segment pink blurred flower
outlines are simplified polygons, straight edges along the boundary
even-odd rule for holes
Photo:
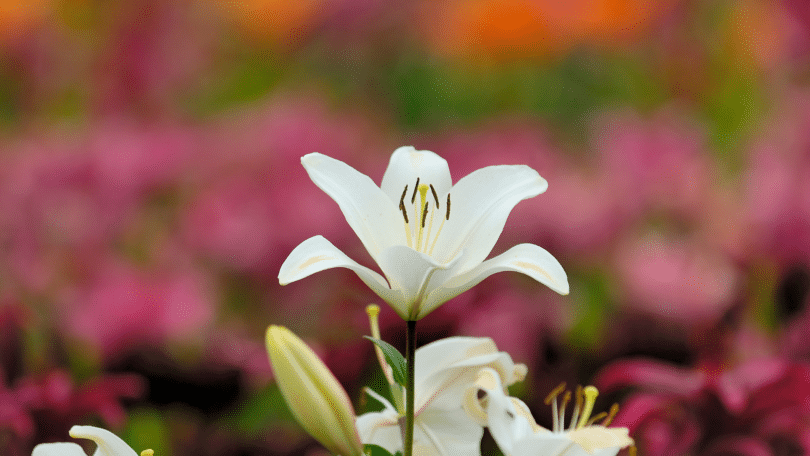
[[[248,111],[217,126],[206,141],[203,158],[192,170],[194,193],[181,220],[183,237],[191,248],[239,271],[276,271],[286,257],[285,253],[296,245],[302,236],[321,234],[327,235],[339,245],[352,234],[345,224],[332,222],[343,219],[338,207],[322,205],[322,192],[311,184],[300,164],[300,157],[313,151],[320,151],[338,157],[364,157],[365,166],[374,166],[374,153],[384,150],[375,128],[363,116],[349,113],[339,116],[329,111],[323,99],[311,94],[278,94],[257,111]],[[380,162],[384,165],[386,157],[381,155]]]
[[[7,262],[8,276],[19,286],[29,290],[42,291],[75,272],[77,256],[90,256],[111,248],[121,240],[121,236],[137,222],[143,222],[146,216],[138,218],[144,209],[152,204],[151,198],[175,185],[183,167],[195,148],[193,136],[187,129],[171,125],[142,126],[120,119],[94,124],[89,135],[66,134],[43,138],[32,137],[20,138],[8,145],[9,153],[0,172],[0,227],[9,253],[3,260]]]
[[[89,343],[107,359],[115,357],[125,351],[139,345],[151,346],[169,341],[186,341],[198,339],[203,335],[202,331],[211,321],[214,315],[213,300],[205,277],[201,272],[192,270],[175,270],[162,267],[154,267],[150,270],[139,270],[115,260],[111,260],[97,265],[87,281],[64,293],[58,311],[61,315],[63,328],[75,338]]]
[[[77,386],[68,373],[56,368],[40,375],[20,377],[11,388],[0,382],[0,432],[12,431],[0,444],[0,451],[9,456],[19,456],[30,453],[33,444],[61,439],[67,432],[74,423],[97,417],[109,426],[119,428],[125,424],[126,414],[121,401],[143,397],[145,385],[141,377],[128,374],[110,374],[96,377]]]
[[[810,448],[810,365],[773,358],[762,358],[746,362],[732,369],[721,365],[711,365],[698,369],[680,368],[656,361],[640,360],[622,360],[610,364],[598,374],[595,384],[602,390],[612,391],[628,386],[634,388],[613,423],[629,427],[641,454],[656,456],[740,454],[751,455],[805,454]]]
[[[731,305],[736,297],[741,280],[740,273],[732,263],[720,253],[693,240],[669,238],[656,234],[653,234],[620,244],[616,260],[616,269],[625,294],[624,300],[629,306],[667,322],[688,328],[692,325],[710,325],[716,322]]]
[[[810,262],[810,133],[810,95],[806,92],[796,92],[788,95],[777,106],[778,118],[774,119],[764,135],[756,141],[750,152],[748,169],[744,179],[748,222],[753,232],[752,239],[756,241],[752,246],[755,253],[773,258],[786,265],[796,262]]]
[[[689,116],[673,107],[658,111],[648,118],[644,118],[638,113],[630,111],[605,113],[593,124],[594,148],[599,154],[598,167],[609,179],[607,191],[618,194],[629,215],[643,215],[646,211],[664,209],[683,216],[693,217],[701,212],[706,196],[711,191],[710,184],[713,172],[705,146],[705,133],[688,120]]]

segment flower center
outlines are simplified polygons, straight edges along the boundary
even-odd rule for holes
[[[443,218],[438,194],[432,184],[420,184],[420,178],[417,178],[409,202],[406,198],[408,194],[408,184],[404,189],[399,204],[399,208],[403,216],[407,242],[408,246],[418,251],[431,255],[444,224],[449,219],[450,211],[450,193],[447,196]],[[438,215],[442,219],[435,233],[433,233],[434,220]],[[432,194],[432,206],[428,193]]]
[[[578,385],[575,394],[575,404],[573,408],[573,413],[570,424],[567,431],[571,431],[592,425],[597,421],[603,419],[601,425],[607,427],[612,421],[619,409],[618,404],[613,404],[608,413],[602,412],[592,417],[590,416],[593,410],[593,406],[598,394],[598,390],[593,386],[587,386],[584,388]],[[565,432],[565,410],[571,398],[571,392],[565,389],[566,385],[564,382],[549,393],[545,400],[545,404],[552,406],[553,426],[553,432]],[[558,409],[557,397],[564,392],[560,407]]]

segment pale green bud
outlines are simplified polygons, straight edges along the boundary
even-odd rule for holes
[[[355,413],[348,395],[334,376],[317,356],[304,342],[285,327],[271,325],[266,332],[266,342],[272,368],[278,385],[289,407],[303,428],[328,449],[334,453],[343,456],[363,456],[362,446],[355,424]]]

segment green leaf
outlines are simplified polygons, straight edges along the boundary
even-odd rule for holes
[[[371,444],[365,444],[363,447],[364,453],[368,456],[394,456],[384,448],[377,445]],[[398,451],[397,454],[401,454]]]
[[[371,341],[379,347],[382,351],[387,363],[391,366],[394,379],[394,381],[403,386],[406,384],[406,360],[397,349],[385,341],[368,336],[363,336],[367,339]]]

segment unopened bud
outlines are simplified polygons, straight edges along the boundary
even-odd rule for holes
[[[338,381],[318,357],[304,342],[285,327],[271,325],[266,332],[266,342],[272,368],[278,385],[293,414],[306,431],[333,453],[343,456],[363,456],[362,446],[355,424],[355,414],[349,397]]]

